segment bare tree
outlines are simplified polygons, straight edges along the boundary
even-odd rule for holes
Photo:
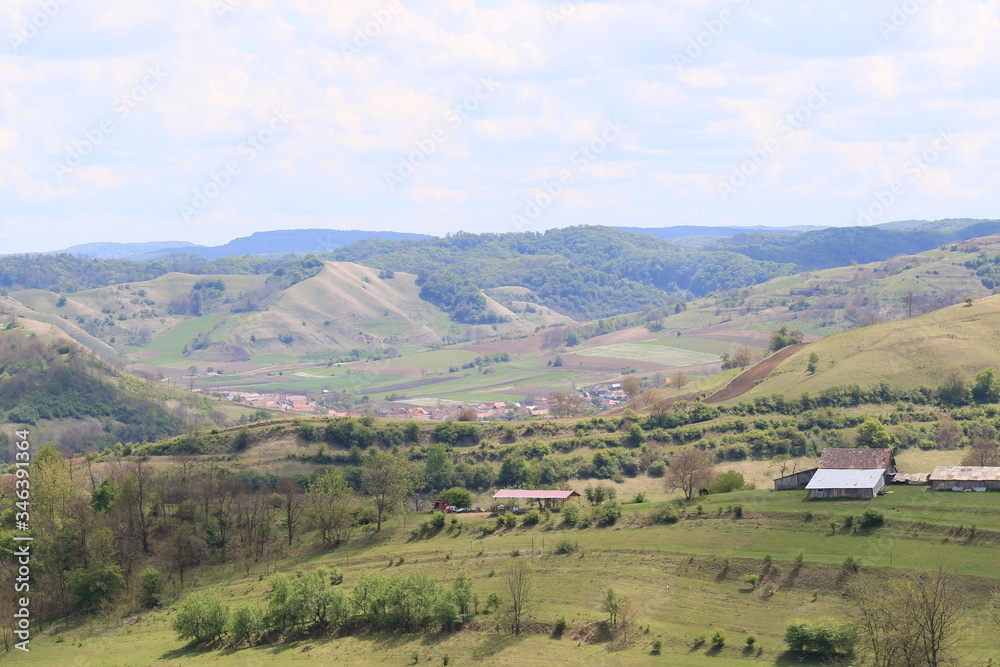
[[[962,461],[962,465],[992,467],[1000,464],[1000,447],[995,440],[987,435],[977,435],[973,439],[971,444]]]
[[[953,449],[957,447],[961,441],[962,435],[961,429],[956,420],[949,415],[945,414],[940,417],[937,426],[937,441],[946,449]]]
[[[292,545],[295,529],[299,522],[299,517],[303,502],[303,495],[302,490],[298,483],[292,478],[283,478],[280,483],[278,489],[281,499],[282,507],[284,511],[288,542],[288,546]]]
[[[237,545],[248,575],[252,563],[258,562],[264,557],[271,531],[271,522],[273,518],[273,509],[264,493],[247,491],[239,495],[234,504],[234,527]]]
[[[849,589],[854,602],[854,615],[860,638],[859,650],[864,664],[876,667],[895,667],[899,665],[917,665],[933,667],[954,662],[957,647],[964,634],[964,600],[951,574],[940,567],[929,574],[887,576],[883,574],[864,576]]]
[[[733,366],[738,367],[742,370],[753,363],[754,352],[749,346],[740,346],[735,352],[732,359]]]
[[[556,417],[571,417],[579,414],[583,401],[583,397],[576,393],[564,390],[559,390],[554,392],[548,397],[550,404],[550,413]]]
[[[534,580],[534,570],[528,561],[522,557],[516,557],[509,561],[502,571],[503,584],[509,597],[505,601],[502,611],[505,623],[510,632],[515,635],[519,635],[523,624],[530,615],[537,602]]]
[[[678,371],[675,375],[673,379],[673,385],[675,389],[681,390],[689,384],[689,379],[687,375],[682,371]]]
[[[703,451],[695,449],[680,450],[671,457],[665,480],[667,490],[676,488],[683,492],[686,500],[691,500],[695,492],[711,483],[714,478],[714,470],[712,462],[708,454]]]

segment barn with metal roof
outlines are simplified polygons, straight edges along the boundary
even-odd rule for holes
[[[809,492],[808,499],[842,498],[873,499],[885,486],[885,468],[863,469],[829,469],[819,468],[805,487]]]

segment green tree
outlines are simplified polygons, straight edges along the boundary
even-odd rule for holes
[[[527,464],[521,456],[507,456],[503,461],[496,481],[500,486],[516,488],[524,483],[527,478]]]
[[[197,643],[205,643],[217,641],[225,635],[229,614],[229,609],[219,596],[213,593],[193,593],[183,600],[171,624],[172,628],[180,640],[189,639]]]
[[[140,574],[140,582],[139,600],[141,605],[145,608],[151,608],[159,606],[162,602],[165,594],[165,583],[162,575],[156,568],[148,567]]]
[[[253,645],[255,638],[264,631],[265,627],[262,614],[258,606],[252,603],[244,602],[234,607],[228,619],[227,632],[236,646],[243,644]]]
[[[603,591],[603,600],[600,609],[609,615],[609,625],[614,628],[618,623],[620,613],[624,605],[628,604],[629,598],[609,587]]]
[[[449,505],[460,508],[468,508],[472,507],[473,499],[472,493],[465,489],[460,487],[454,487],[438,494],[438,498],[444,501]]]
[[[425,476],[428,488],[437,491],[447,488],[453,483],[454,473],[454,468],[450,457],[444,444],[440,443],[435,443],[428,447],[425,469]]]
[[[114,503],[118,493],[118,488],[111,478],[106,478],[94,491],[91,497],[90,506],[94,513],[101,514],[107,513]]]
[[[807,372],[811,374],[815,374],[817,372],[820,359],[819,355],[815,352],[812,352],[808,359],[807,368]]]
[[[969,388],[966,378],[962,372],[957,368],[953,368],[948,371],[942,384],[938,389],[938,395],[941,401],[947,404],[958,406],[967,403],[969,399]]]
[[[1000,401],[1000,378],[997,378],[994,368],[990,367],[979,372],[976,376],[972,389],[972,395],[975,400],[981,403],[995,403]]]
[[[860,425],[857,441],[857,446],[861,448],[881,449],[886,448],[894,448],[898,446],[899,442],[897,437],[889,431],[889,429],[876,418],[870,416]]]
[[[90,611],[96,609],[102,601],[113,599],[125,588],[125,581],[120,568],[117,564],[110,563],[95,568],[76,571],[68,580],[68,588],[73,597],[73,608],[78,611]]]

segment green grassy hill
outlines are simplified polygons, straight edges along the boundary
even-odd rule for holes
[[[867,386],[883,380],[897,388],[938,387],[950,369],[957,368],[970,378],[986,367],[1000,368],[1000,295],[979,299],[971,305],[955,305],[909,319],[846,331],[813,343],[790,357],[741,399],[772,393],[796,395],[806,392],[816,393],[831,386],[853,384]],[[805,369],[812,353],[818,354],[820,360],[817,372],[810,375]]]

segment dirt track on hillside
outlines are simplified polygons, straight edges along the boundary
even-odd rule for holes
[[[773,371],[785,360],[800,349],[806,347],[809,343],[805,343],[784,348],[770,357],[752,367],[737,377],[723,389],[705,400],[704,403],[719,403],[739,397],[754,387],[757,381],[762,380]]]

